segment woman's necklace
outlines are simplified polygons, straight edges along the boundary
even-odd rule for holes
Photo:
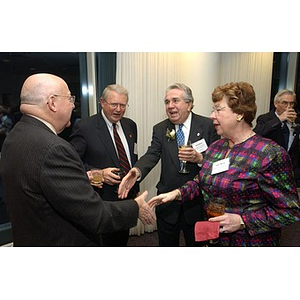
[[[240,144],[244,142],[248,139],[255,135],[255,131],[254,133],[251,129],[251,132],[244,138],[239,142],[237,143],[232,143],[231,145],[229,139],[228,142],[228,151],[226,153],[225,158],[227,158],[227,156],[228,156],[230,152],[233,147],[234,146],[238,144]]]

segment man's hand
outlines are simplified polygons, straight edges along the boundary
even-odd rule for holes
[[[154,212],[153,211],[145,201],[146,198],[148,194],[148,192],[146,191],[139,196],[135,199],[134,200],[138,203],[139,209],[139,218],[145,226],[146,225],[154,225],[156,220],[156,217]]]
[[[138,177],[140,177],[140,173],[138,169],[136,168],[132,168],[122,180],[119,186],[118,193],[118,197],[121,199],[123,199],[127,197],[128,193],[133,186],[136,182]]]
[[[195,150],[195,149],[191,147],[186,147],[188,148],[181,148],[181,149],[178,154],[179,159],[182,160],[190,162],[199,164],[201,163],[203,159],[203,155]]]
[[[296,119],[297,115],[297,114],[293,108],[289,108],[285,110],[279,117],[279,118],[281,121],[282,122],[287,121],[285,120],[289,120],[292,121],[290,120]]]
[[[119,184],[121,179],[119,175],[116,175],[116,172],[120,170],[119,169],[114,167],[109,167],[111,168],[107,168],[103,169],[103,175],[104,183],[105,183],[112,186],[115,185]]]

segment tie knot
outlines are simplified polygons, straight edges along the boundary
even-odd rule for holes
[[[179,129],[182,129],[183,125],[184,124],[179,124]]]
[[[113,124],[113,128],[117,129],[116,128],[116,125],[118,124],[114,123]]]

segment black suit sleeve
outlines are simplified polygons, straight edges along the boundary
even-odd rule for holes
[[[267,136],[272,132],[277,130],[280,129],[282,124],[279,118],[275,116],[274,118],[268,118],[265,116],[259,116],[257,119],[257,123],[253,131],[262,136]]]
[[[80,227],[97,234],[128,229],[136,225],[138,216],[138,206],[135,200],[118,201],[117,203],[103,201],[91,186],[76,152],[70,145],[54,144],[47,152],[43,164],[40,169],[40,176],[42,193],[47,199],[47,200],[57,212],[66,219]]]

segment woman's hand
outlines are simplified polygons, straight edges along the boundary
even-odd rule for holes
[[[177,189],[168,193],[164,193],[154,197],[150,199],[147,203],[150,207],[152,209],[161,204],[169,202],[175,200],[179,199],[180,191]]]
[[[210,218],[209,221],[212,222],[220,222],[220,233],[231,233],[240,230],[241,228],[242,221],[243,221],[240,215],[236,214],[228,213],[224,213],[226,214],[216,217]]]

